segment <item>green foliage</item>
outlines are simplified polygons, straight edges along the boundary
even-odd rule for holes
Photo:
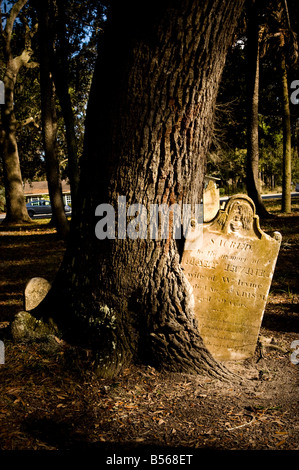
[[[220,177],[222,181],[223,192],[230,193],[242,189],[246,176],[246,43],[246,39],[241,21],[235,42],[228,54],[217,99],[214,140],[208,159],[207,170],[209,174]],[[259,167],[262,184],[262,190],[266,191],[281,186],[282,178],[283,142],[282,113],[282,98],[280,72],[278,66],[278,51],[276,47],[277,39],[271,36],[276,31],[279,24],[278,19],[268,18],[265,14],[260,18],[263,25],[263,38],[261,44],[259,96]],[[291,109],[293,140],[292,179],[295,183],[299,181],[299,165],[298,161],[299,147],[299,105],[291,105]],[[299,36],[299,6],[297,0],[288,0],[290,21],[292,28]],[[288,67],[289,82],[299,78],[299,70],[298,61],[290,61]],[[265,6],[272,12],[277,6],[275,2],[266,2]],[[246,23],[246,15],[242,18]]]
[[[97,43],[103,28],[106,7],[96,0],[81,2],[74,0],[65,3],[60,0],[56,0],[52,2],[62,6],[64,14],[63,18],[65,31],[64,43],[60,45],[58,34],[56,38],[55,48],[64,47],[68,63],[69,74],[64,78],[68,81],[69,91],[72,101],[75,120],[75,128],[78,141],[78,154],[79,158],[82,153],[85,115],[91,82],[97,53]],[[15,90],[15,114],[18,122],[17,137],[22,176],[24,180],[46,179],[41,120],[41,105],[39,67],[31,68],[22,67],[18,75]],[[36,21],[36,13],[32,2],[28,2],[22,10],[15,23],[12,38],[12,49],[14,57],[18,56],[24,48],[25,28],[27,24],[33,32]],[[63,179],[68,176],[67,150],[65,136],[65,126],[60,106],[57,99],[58,136],[57,140],[61,171]],[[34,53],[31,62],[38,62],[38,39],[37,34],[32,34],[32,46]],[[0,80],[4,75],[6,67],[2,47],[0,47]],[[11,7],[10,2],[2,2],[1,9],[2,13],[9,12]],[[0,183],[3,182],[2,165],[0,165]],[[0,45],[2,45],[0,34]],[[56,23],[54,27],[59,27]]]
[[[234,44],[227,57],[217,100],[214,138],[208,158],[207,170],[209,174],[220,177],[222,181],[223,190],[228,193],[244,189],[246,174],[246,38],[243,25],[246,20],[245,14],[240,23]],[[52,0],[52,3],[63,15],[56,19],[53,25],[56,31],[55,50],[63,49],[67,59],[68,69],[67,81],[75,119],[75,128],[78,142],[78,158],[82,155],[85,115],[99,41],[103,32],[108,2],[95,0],[82,1],[72,0],[65,2],[61,0]],[[262,55],[260,65],[259,133],[260,139],[260,171],[265,190],[281,184],[283,145],[282,140],[281,95],[279,74],[277,67],[277,53],[274,49],[275,39],[265,42],[265,31],[263,34]],[[15,112],[19,124],[17,135],[23,180],[45,179],[45,167],[41,129],[41,102],[39,80],[39,68],[21,68],[15,90]],[[15,56],[21,53],[24,46],[25,29],[26,24],[33,30],[36,19],[34,3],[28,2],[22,10],[15,24],[12,40],[12,49]],[[68,176],[67,150],[65,136],[65,126],[60,106],[57,100],[58,132],[58,145],[61,171],[63,179]],[[299,106],[291,105],[293,132],[293,182],[299,181],[298,151],[299,147]],[[288,0],[289,14],[292,27],[299,34],[299,8],[297,0]],[[298,62],[289,64],[289,82],[299,78]],[[263,18],[268,35],[277,27],[277,18]],[[32,35],[32,44],[34,52],[32,60],[37,62],[38,52],[38,42],[37,35]],[[4,76],[5,66],[2,46],[0,52],[0,79]],[[11,10],[11,2],[3,1],[2,12]],[[268,10],[275,7],[274,2],[266,2]],[[4,181],[0,164],[0,184]],[[64,32],[62,36],[58,34],[58,28],[62,28]]]

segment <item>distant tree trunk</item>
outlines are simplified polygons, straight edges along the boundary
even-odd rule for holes
[[[49,9],[48,0],[40,0],[38,4],[39,32],[40,62],[40,76],[41,98],[42,118],[46,171],[50,197],[52,208],[52,219],[57,230],[58,236],[65,239],[69,232],[69,224],[64,209],[58,159],[57,154],[57,124],[55,94],[54,84],[51,69],[51,53],[52,49],[48,43],[51,43],[52,33],[49,22]]]
[[[14,106],[14,94],[16,81],[20,68],[27,65],[31,58],[32,52],[29,32],[27,28],[25,36],[25,47],[22,53],[18,57],[13,57],[11,46],[11,40],[15,19],[28,0],[17,0],[13,6],[6,20],[5,29],[2,28],[2,17],[0,18],[1,24],[0,28],[2,38],[4,45],[4,54],[6,65],[5,73],[3,79],[5,90],[5,104],[1,105],[1,126],[0,149],[2,157],[4,169],[4,179],[6,202],[6,215],[4,223],[30,223],[31,219],[28,215],[25,202],[20,164],[16,134],[17,128],[17,121],[15,117]]]
[[[68,158],[68,173],[71,191],[73,214],[76,204],[79,181],[79,168],[78,161],[77,140],[75,130],[75,123],[71,99],[68,92],[67,83],[63,78],[62,69],[56,70],[57,74],[55,77],[55,83],[56,89],[64,119],[65,125],[65,130]]]
[[[244,0],[216,0],[144,1],[129,0],[125,2],[113,2],[93,81],[87,115],[84,154],[82,162],[77,214],[73,221],[67,252],[62,266],[50,292],[35,314],[54,318],[68,339],[90,347],[95,351],[100,374],[104,376],[113,376],[132,361],[143,361],[159,368],[189,373],[207,373],[219,377],[228,377],[226,369],[209,354],[202,341],[194,315],[190,286],[180,265],[181,250],[170,232],[166,239],[155,240],[150,237],[133,239],[128,237],[117,218],[121,211],[118,202],[119,196],[126,196],[126,209],[134,203],[141,203],[148,209],[150,204],[197,203],[201,200],[207,153],[213,130],[213,121],[217,91],[227,52]],[[116,211],[116,238],[100,240],[95,235],[95,226],[99,219],[95,214],[97,206],[108,202]]]
[[[2,120],[1,151],[4,167],[4,178],[6,202],[6,215],[4,223],[30,223],[31,221],[26,208],[21,171],[19,158],[17,141],[16,137],[17,123],[14,111],[14,89],[19,68],[19,64],[13,59],[8,62],[3,82],[5,87],[5,104],[1,105]]]
[[[45,156],[47,181],[48,181],[49,194],[52,208],[52,221],[57,230],[58,236],[64,239],[66,238],[69,232],[69,225],[64,208],[64,203],[62,195],[62,190],[56,146],[57,140],[57,125],[55,105],[55,97],[53,80],[50,80],[46,85],[41,77],[42,107],[42,112],[43,132]]]
[[[66,23],[65,6],[61,0],[56,0],[56,7],[57,15],[52,17],[56,25],[57,43],[55,48],[53,64],[52,64],[54,80],[56,89],[63,115],[65,124],[66,138],[68,157],[68,172],[70,184],[72,201],[73,215],[75,210],[79,181],[79,169],[78,158],[77,141],[75,129],[75,121],[71,98],[69,92],[69,72],[67,50]]]
[[[283,172],[282,195],[282,212],[287,213],[291,213],[291,162],[292,158],[291,153],[291,118],[289,100],[289,94],[286,63],[285,54],[283,50],[283,44],[280,52],[281,56],[280,60],[281,70],[282,95],[283,119]],[[283,41],[283,37],[281,34],[282,39]]]
[[[256,0],[249,1],[248,16],[247,39],[247,118],[247,173],[246,178],[247,192],[254,202],[256,207],[256,210],[260,217],[268,217],[270,215],[266,209],[261,196],[259,178],[259,119],[258,115],[259,99],[259,35],[258,12],[258,6]]]

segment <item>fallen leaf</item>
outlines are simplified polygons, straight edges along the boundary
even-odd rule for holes
[[[286,439],[285,439],[281,441],[276,444],[277,447],[283,445],[286,441]]]

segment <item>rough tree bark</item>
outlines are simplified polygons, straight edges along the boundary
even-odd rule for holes
[[[1,126],[0,149],[2,157],[4,170],[4,179],[6,203],[6,216],[3,223],[30,223],[31,219],[28,215],[25,202],[20,164],[16,134],[18,123],[15,116],[14,107],[14,97],[16,81],[21,67],[25,66],[29,66],[32,53],[30,37],[30,30],[26,26],[25,41],[25,48],[19,56],[14,57],[11,46],[11,40],[15,21],[22,8],[24,7],[28,0],[18,0],[12,7],[3,31],[2,18],[0,27],[2,40],[4,44],[4,55],[6,63],[5,73],[3,79],[5,90],[5,104],[1,105]]]
[[[259,119],[258,115],[259,101],[259,66],[260,58],[258,12],[258,2],[255,0],[249,0],[248,5],[247,47],[247,157],[246,180],[247,192],[255,204],[257,213],[261,217],[271,217],[263,202],[260,191],[259,174]]]
[[[145,361],[159,368],[190,373],[210,373],[223,378],[229,373],[207,352],[200,336],[194,316],[190,287],[180,266],[180,248],[170,233],[168,238],[162,240],[119,238],[122,234],[119,224],[116,239],[98,240],[95,235],[95,208],[102,203],[109,203],[117,210],[118,196],[126,196],[127,204],[141,203],[148,208],[150,204],[198,203],[201,199],[207,151],[213,130],[213,118],[217,91],[227,52],[237,20],[243,5],[243,0],[195,0],[137,2],[132,0],[125,2],[112,2],[112,8],[95,72],[87,114],[85,144],[79,192],[80,204],[72,224],[68,248],[60,270],[46,299],[34,313],[45,318],[51,316],[58,324],[67,339],[91,346],[96,351],[99,374],[112,377],[131,361]]]

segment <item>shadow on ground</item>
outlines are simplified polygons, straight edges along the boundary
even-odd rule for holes
[[[282,303],[277,305],[271,305],[268,311],[265,312],[263,319],[262,326],[267,329],[272,331],[283,332],[288,332],[299,333],[299,305],[292,303]]]

